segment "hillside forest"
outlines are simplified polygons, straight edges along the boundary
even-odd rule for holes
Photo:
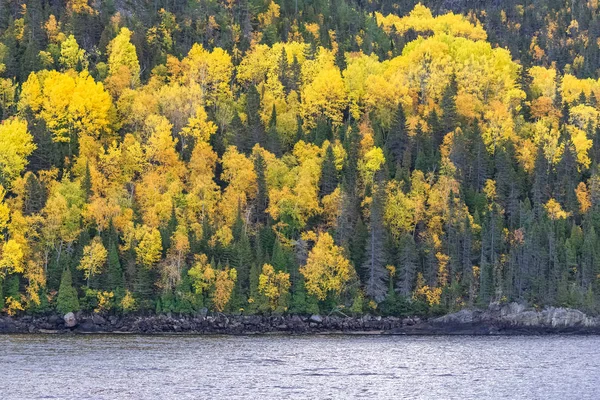
[[[524,301],[536,306],[569,306],[597,314],[600,309],[600,17],[597,0],[513,0],[498,2],[353,0],[67,0],[3,0],[0,9],[0,310],[11,315],[77,311],[105,313],[197,313],[203,310],[231,314],[325,313],[395,315],[434,315],[497,302]]]

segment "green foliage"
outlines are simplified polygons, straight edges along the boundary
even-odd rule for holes
[[[65,314],[69,312],[77,312],[80,308],[80,304],[78,298],[77,291],[74,287],[72,281],[72,276],[70,268],[65,268],[62,274],[59,291],[56,300],[56,310],[61,314]]]

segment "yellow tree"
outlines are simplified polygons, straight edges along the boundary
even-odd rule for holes
[[[272,312],[279,308],[282,311],[286,311],[287,307],[284,301],[289,292],[289,289],[291,285],[290,280],[290,274],[280,271],[276,271],[272,265],[268,264],[264,264],[260,275],[258,288],[260,293],[264,295],[269,301],[269,306]]]
[[[84,272],[84,276],[87,281],[87,286],[89,287],[90,278],[102,272],[102,271],[107,259],[107,251],[104,246],[100,237],[96,236],[89,245],[85,246],[83,250],[83,255],[77,268]]]
[[[306,127],[311,128],[315,127],[319,117],[324,116],[332,121],[335,126],[341,124],[343,115],[342,114],[343,110],[347,105],[347,94],[345,84],[339,69],[334,62],[333,54],[325,49],[321,48],[318,55],[315,60],[307,60],[302,66],[302,72],[303,84],[301,92],[302,96],[302,114]]]
[[[2,121],[0,125],[0,183],[8,188],[15,179],[19,176],[27,164],[27,157],[35,150],[36,146],[33,142],[33,139],[27,128],[27,123],[23,120],[17,118],[13,118]]]
[[[118,96],[126,87],[134,87],[139,83],[140,67],[135,47],[130,41],[132,33],[128,28],[122,27],[118,35],[109,43],[107,48],[108,56],[109,77],[107,79],[107,83],[113,94]]]
[[[236,218],[238,212],[244,213],[248,200],[252,199],[256,196],[257,186],[257,177],[253,162],[243,154],[238,152],[236,146],[229,146],[222,158],[223,172],[222,179],[229,183],[223,194],[223,199],[220,206],[221,213],[227,225],[232,225]]]
[[[157,229],[151,229],[143,225],[139,230],[136,236],[138,237],[138,243],[135,249],[137,263],[147,268],[150,268],[160,260],[162,252],[162,243],[160,233]]]
[[[329,233],[325,232],[318,235],[315,245],[309,253],[306,265],[302,266],[300,270],[306,281],[306,288],[309,294],[316,296],[320,300],[324,300],[330,292],[338,296],[344,290],[346,285],[354,276],[355,272],[352,266],[343,253],[343,249],[335,244],[333,239]]]
[[[87,58],[86,60],[85,50],[81,49],[73,35],[69,35],[61,44],[60,56],[59,61],[62,66],[66,69],[83,70],[87,69],[88,65]]]
[[[211,298],[215,309],[219,312],[223,312],[230,300],[237,278],[237,270],[233,268],[227,268],[222,270],[218,270],[216,273],[214,288]]]

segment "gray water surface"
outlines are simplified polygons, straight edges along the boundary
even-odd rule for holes
[[[170,336],[94,335],[86,336],[0,335],[0,400],[49,399],[350,399],[357,398],[380,399],[600,399],[600,336],[494,337],[314,336]]]

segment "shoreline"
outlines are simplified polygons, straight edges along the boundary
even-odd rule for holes
[[[325,316],[317,315],[251,316],[218,314],[189,316],[157,315],[142,316],[138,315],[119,316],[115,315],[105,316],[97,314],[71,313],[64,316],[57,315],[10,317],[0,315],[0,334],[141,334],[145,335],[162,334],[207,335],[267,335],[271,334],[314,335],[344,334],[353,335],[476,335],[481,336],[566,334],[584,335],[600,334],[600,317],[590,317],[579,310],[549,307],[542,310],[531,309],[521,304],[512,303],[502,306],[493,303],[488,309],[464,309],[458,312],[435,318],[423,319],[419,317],[386,317],[366,315],[357,317]]]

